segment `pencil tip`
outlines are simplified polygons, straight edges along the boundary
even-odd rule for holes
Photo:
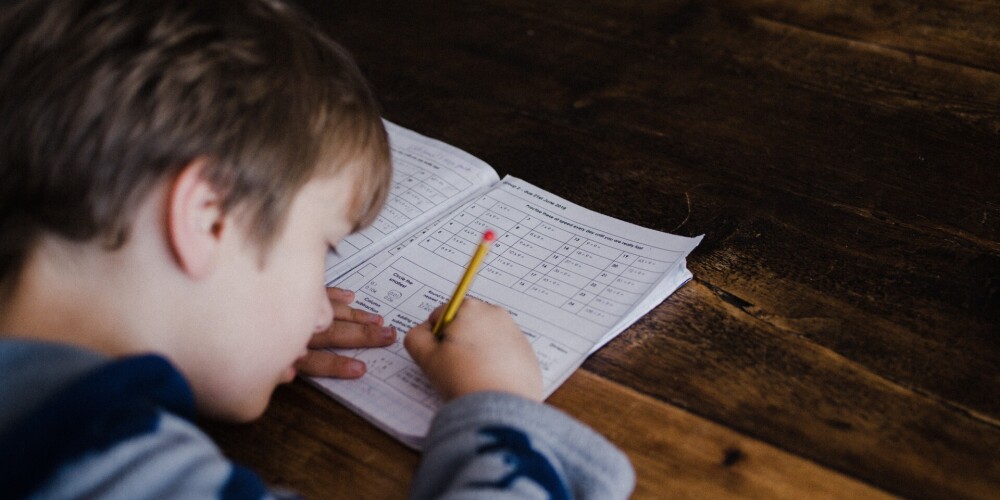
[[[486,230],[483,235],[483,240],[489,242],[494,241],[496,236],[493,230]]]

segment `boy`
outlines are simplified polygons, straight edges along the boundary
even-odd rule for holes
[[[378,327],[381,320],[347,308],[351,294],[322,288],[324,254],[346,235],[371,222],[386,197],[390,173],[388,146],[374,99],[349,56],[280,0],[240,0],[213,2],[98,0],[23,0],[0,12],[0,425],[0,491],[6,497],[259,497],[272,495],[254,474],[231,463],[189,421],[194,411],[225,420],[244,421],[261,415],[276,384],[291,381],[298,367],[312,374],[359,376],[361,367],[306,349],[328,345],[385,345],[395,334]],[[530,347],[505,310],[469,300],[439,343],[429,331],[440,310],[406,335],[406,347],[447,401],[433,424],[414,484],[414,497],[462,496],[615,498],[629,495],[635,477],[625,457],[594,432],[540,402],[540,372]]]

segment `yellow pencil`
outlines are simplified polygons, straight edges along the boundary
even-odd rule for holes
[[[434,326],[433,333],[439,340],[443,337],[443,329],[454,319],[463,300],[477,273],[480,266],[496,237],[492,230],[486,230],[483,235],[482,240],[472,257],[468,266],[459,282],[453,295],[446,307],[442,315]]]

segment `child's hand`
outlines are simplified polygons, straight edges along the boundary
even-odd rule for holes
[[[468,297],[460,308],[454,320],[446,327],[444,339],[438,341],[431,332],[433,327],[443,310],[443,306],[436,309],[427,321],[416,326],[407,333],[404,344],[411,356],[424,371],[443,399],[450,400],[472,392],[485,391],[502,391],[542,401],[542,378],[537,359],[527,339],[505,309]]]
[[[314,334],[308,345],[308,354],[296,362],[296,369],[304,375],[343,378],[356,378],[364,375],[366,367],[362,361],[320,350],[328,348],[377,347],[391,345],[396,339],[396,328],[383,326],[383,318],[378,315],[347,306],[355,300],[353,291],[336,288],[327,288],[327,294],[334,311],[334,320],[327,330]]]

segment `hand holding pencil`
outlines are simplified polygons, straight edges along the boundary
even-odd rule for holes
[[[406,334],[404,345],[411,356],[424,372],[443,399],[447,401],[473,392],[488,391],[505,392],[540,401],[542,393],[542,377],[536,356],[526,337],[504,308],[473,299],[463,300],[493,238],[488,239],[484,238],[448,304],[438,307],[424,323],[416,326]],[[447,335],[438,335],[433,331],[444,332],[446,327]],[[450,320],[447,313],[451,309]]]

